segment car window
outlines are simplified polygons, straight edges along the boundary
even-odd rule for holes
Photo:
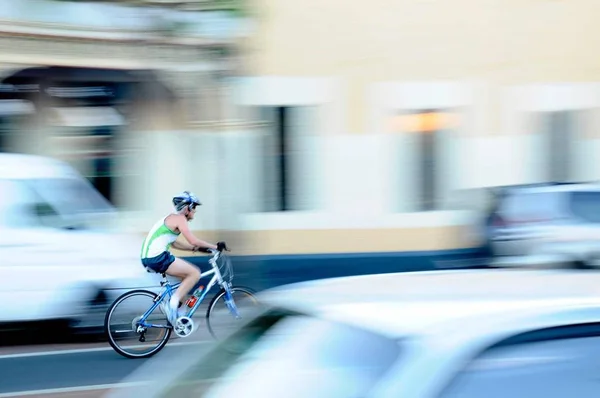
[[[41,179],[29,179],[19,180],[20,184],[24,185],[26,189],[30,191],[35,198],[35,202],[32,211],[38,219],[40,224],[48,227],[66,229],[84,229],[94,228],[98,219],[89,217],[95,214],[99,214],[103,217],[114,212],[114,207],[101,195],[95,189],[92,185],[83,179],[75,178],[45,178]]]
[[[200,397],[241,396],[271,398],[296,398],[312,396],[341,397],[351,397],[364,396],[386,372],[399,357],[401,346],[395,341],[369,331],[303,315],[286,315],[273,322],[264,318],[256,325],[240,332],[189,369],[174,381],[160,397]],[[227,351],[222,347],[237,348],[237,355]]]
[[[39,195],[43,200],[48,202],[55,210],[58,213],[64,216],[97,213],[111,212],[114,210],[111,204],[85,180],[76,178],[46,178],[42,179],[34,179],[26,180],[27,185]]]
[[[44,204],[40,204],[39,200],[33,191],[26,186],[22,181],[18,180],[0,179],[0,191],[3,195],[0,195],[0,225],[13,228],[37,226],[42,225],[38,212]]]
[[[15,228],[30,227],[71,228],[84,226],[86,220],[80,216],[89,214],[95,211],[105,211],[110,208],[100,199],[94,196],[95,191],[89,192],[90,188],[78,180],[70,179],[43,179],[39,180],[27,179],[0,179],[0,225]]]
[[[507,196],[500,209],[500,213],[505,220],[518,223],[531,222],[543,222],[565,217],[564,198],[563,192],[523,192]]]
[[[594,223],[600,223],[600,191],[576,191],[570,193],[570,209],[574,216],[586,221]]]
[[[562,398],[567,397],[588,398],[600,396],[600,379],[597,374],[600,367],[600,337],[580,337],[518,344],[489,350],[471,364],[457,376],[439,398],[523,398],[527,397]]]

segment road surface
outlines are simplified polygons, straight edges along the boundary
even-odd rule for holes
[[[146,359],[128,359],[119,355],[106,343],[88,343],[90,344],[4,347],[0,350],[0,398],[28,396],[51,397],[99,397],[109,389],[117,387],[124,378],[146,362]],[[201,335],[206,331],[198,331],[198,335],[184,339],[172,338],[165,348],[158,355],[164,357],[164,366],[174,366],[177,357],[192,345],[208,348],[212,342],[206,335]],[[148,381],[153,375],[148,374]],[[145,381],[143,376],[141,382]]]

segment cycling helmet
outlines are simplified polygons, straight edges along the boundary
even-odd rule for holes
[[[191,211],[195,206],[199,206],[202,204],[197,197],[192,193],[188,191],[184,191],[184,192],[180,194],[173,197],[172,202],[176,210],[176,211],[180,211],[187,206]]]

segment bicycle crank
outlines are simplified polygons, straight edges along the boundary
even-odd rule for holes
[[[182,337],[186,337],[190,335],[194,330],[194,323],[192,319],[188,317],[184,316],[177,319],[175,323],[176,323],[174,330],[177,336]]]

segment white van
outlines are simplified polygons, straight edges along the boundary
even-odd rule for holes
[[[543,266],[556,265],[585,269],[600,269],[600,185],[593,183],[544,183],[497,188],[495,197],[496,205],[487,216],[484,224],[487,237],[487,243],[492,253],[494,266],[512,266],[539,265]]]
[[[74,328],[101,330],[107,306],[124,291],[140,287],[158,291],[160,279],[159,275],[147,273],[140,263],[139,257],[142,237],[113,233],[111,226],[117,211],[91,184],[69,165],[63,162],[39,156],[18,154],[0,154],[0,324],[52,320],[66,320]]]

